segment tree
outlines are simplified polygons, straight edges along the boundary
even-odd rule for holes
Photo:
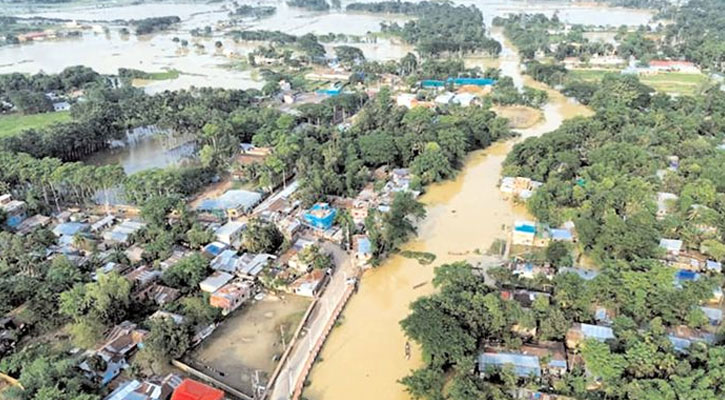
[[[243,235],[243,242],[244,248],[253,253],[275,253],[284,241],[284,237],[277,227],[273,224],[262,220],[258,218],[252,218],[249,223]]]
[[[449,177],[453,174],[453,169],[448,159],[442,150],[439,144],[434,142],[429,142],[425,147],[422,153],[413,160],[411,167],[412,172],[420,177],[423,184],[426,184],[439,181]]]
[[[182,259],[164,271],[162,277],[163,282],[168,286],[189,291],[198,287],[199,283],[207,277],[209,264],[208,260],[197,252]]]

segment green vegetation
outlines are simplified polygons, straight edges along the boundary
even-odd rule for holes
[[[241,5],[234,10],[229,12],[229,16],[234,17],[252,17],[257,19],[271,16],[276,13],[276,7],[272,6],[259,6]]]
[[[405,250],[400,252],[401,256],[408,258],[416,259],[420,265],[428,265],[435,261],[436,255],[432,253]]]
[[[703,74],[682,73],[674,72],[665,72],[656,74],[640,76],[640,81],[659,92],[683,95],[696,95],[701,89],[705,88],[709,81],[707,76]],[[599,83],[605,75],[611,73],[618,74],[620,71],[585,69],[570,70],[568,74],[571,78],[587,82]]]
[[[137,20],[132,20],[128,22],[135,27],[135,34],[140,35],[149,34],[158,31],[167,30],[174,24],[181,22],[181,19],[177,16],[167,16],[163,17],[153,17]]]
[[[55,123],[70,122],[71,116],[69,111],[61,112],[48,112],[37,114],[24,115],[22,114],[14,114],[0,115],[0,138],[11,136],[19,133],[25,130],[36,130],[45,128]]]
[[[181,72],[175,69],[171,69],[163,71],[157,72],[147,72],[139,70],[133,69],[119,68],[118,74],[120,78],[127,79],[159,80],[171,80],[176,79],[180,76]]]
[[[325,0],[290,0],[286,3],[292,7],[302,8],[311,11],[328,11],[330,8],[330,4]]]
[[[423,1],[419,3],[382,1],[374,3],[351,3],[345,8],[349,11],[360,11],[380,13],[401,13],[417,17],[401,26],[396,23],[388,24],[381,24],[382,31],[400,36],[405,41],[416,46],[417,51],[424,56],[446,54],[462,54],[479,51],[483,51],[496,56],[501,50],[501,45],[486,35],[482,12],[474,6],[455,6],[450,3],[442,3]]]

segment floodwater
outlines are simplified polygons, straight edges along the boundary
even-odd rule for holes
[[[120,164],[127,175],[155,168],[162,168],[177,164],[194,156],[196,145],[192,135],[180,135],[159,134],[146,137],[129,143],[124,146],[106,150],[95,153],[84,161],[89,164],[98,165]]]
[[[216,30],[218,24],[226,21],[231,1],[208,4],[173,2],[102,6],[96,4],[79,6],[63,5],[58,7],[6,5],[0,6],[0,14],[68,19],[93,25],[102,23],[110,28],[109,32],[87,31],[80,37],[0,47],[0,73],[20,72],[27,73],[45,72],[54,74],[71,65],[87,65],[102,73],[113,74],[120,68],[135,68],[152,72],[173,69],[183,72],[178,79],[153,82],[145,88],[150,92],[205,86],[243,89],[260,88],[264,83],[249,70],[229,67],[242,61],[260,43],[236,43],[224,35],[224,29]],[[308,33],[323,34],[332,32],[363,36],[380,30],[380,23],[385,21],[402,23],[407,19],[401,16],[348,13],[338,10],[319,13],[288,7],[284,1],[265,0],[252,3],[277,6],[277,12],[274,16],[257,20],[247,20],[232,29],[256,29],[277,30],[296,35]],[[481,9],[488,24],[496,16],[522,12],[541,12],[548,15],[558,14],[561,19],[573,23],[621,25],[637,25],[647,23],[652,14],[645,11],[603,7],[595,5],[544,1],[539,2],[525,1],[478,0],[460,2],[464,4],[474,4]],[[138,37],[134,35],[121,35],[115,20],[163,16],[177,14],[183,21],[173,30]],[[381,38],[374,43],[351,44],[360,47],[368,59],[383,61],[400,58],[413,48],[393,41]],[[190,29],[211,26],[215,28],[211,37],[195,38],[189,34]],[[171,40],[175,37],[189,41],[188,49]],[[223,46],[219,51],[215,47],[215,41],[221,41]]]
[[[304,393],[311,400],[348,399],[408,400],[409,396],[397,381],[422,364],[420,352],[417,348],[410,360],[406,359],[404,351],[406,339],[398,323],[409,314],[409,304],[419,297],[435,292],[431,282],[435,265],[459,261],[468,261],[475,264],[486,260],[477,253],[487,251],[495,239],[504,239],[507,228],[516,218],[527,218],[525,209],[506,200],[497,188],[503,161],[515,142],[554,130],[566,119],[578,115],[587,115],[591,112],[584,107],[570,102],[563,96],[548,88],[551,102],[543,108],[544,120],[531,128],[518,131],[522,136],[514,141],[497,143],[487,149],[471,154],[462,172],[453,180],[431,186],[421,198],[429,213],[419,226],[419,237],[407,245],[406,249],[433,253],[438,257],[432,265],[422,266],[416,260],[393,256],[377,268],[365,273],[358,293],[352,298],[343,314],[344,322],[332,332],[310,376],[311,384]],[[504,42],[505,51],[500,63],[502,70],[520,84],[532,84],[520,73],[518,56],[508,43]]]

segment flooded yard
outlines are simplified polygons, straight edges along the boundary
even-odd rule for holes
[[[214,333],[189,355],[196,365],[206,366],[210,368],[201,368],[204,372],[246,393],[252,393],[254,380],[259,378],[263,383],[273,371],[277,363],[276,359],[284,350],[281,334],[285,335],[285,341],[289,340],[301,320],[311,301],[304,297],[284,295],[282,299],[268,294],[263,300],[244,306],[227,317]]]

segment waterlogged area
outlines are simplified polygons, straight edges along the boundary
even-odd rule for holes
[[[431,186],[420,200],[425,203],[428,214],[419,226],[419,237],[404,249],[432,253],[438,256],[432,265],[423,266],[413,259],[395,255],[363,276],[359,292],[350,301],[343,315],[344,321],[330,336],[310,376],[311,384],[305,392],[306,397],[313,400],[345,398],[351,400],[363,399],[406,400],[410,398],[397,381],[422,364],[420,352],[414,351],[409,361],[404,352],[406,340],[398,322],[409,314],[409,304],[419,297],[432,293],[435,289],[431,283],[436,265],[458,261],[468,261],[475,264],[487,261],[482,255],[496,239],[505,238],[505,227],[518,218],[526,217],[526,210],[506,200],[497,188],[503,161],[516,141],[496,143],[488,149],[472,153],[463,170],[456,179]],[[557,92],[541,86],[549,91],[550,101],[543,109],[544,120],[531,128],[517,131],[521,134],[519,141],[557,129],[566,118],[592,113],[586,107],[573,103]],[[504,52],[500,60],[500,68],[520,85],[533,85],[521,72],[518,55],[508,42],[495,31],[494,36],[503,43]]]
[[[229,2],[205,4],[168,2],[102,7],[96,4],[66,5],[57,7],[0,6],[0,15],[34,16],[72,20],[95,25],[94,29],[84,32],[80,37],[0,47],[0,73],[20,72],[27,73],[45,72],[56,73],[71,65],[86,65],[101,73],[114,74],[120,68],[134,68],[151,72],[174,69],[182,72],[177,79],[153,82],[145,88],[149,92],[205,86],[244,89],[262,87],[263,81],[249,69],[230,67],[246,60],[246,55],[261,43],[236,43],[216,27],[228,19],[228,9],[234,6]],[[338,10],[327,12],[311,12],[289,7],[282,1],[253,2],[277,7],[277,12],[272,17],[255,20],[247,20],[232,29],[253,29],[278,30],[295,35],[337,33],[362,36],[379,31],[381,21],[405,23],[406,18],[402,16],[349,13]],[[557,13],[562,20],[573,23],[605,25],[637,25],[646,23],[652,15],[647,11],[602,7],[597,5],[550,2],[491,1],[480,0],[459,2],[480,7],[489,25],[493,17],[520,12],[540,12],[550,15]],[[177,15],[183,20],[173,30],[142,36],[120,34],[121,25],[112,21],[164,16]],[[383,61],[400,58],[413,48],[396,40],[379,38],[373,43],[348,43],[360,47],[368,59]],[[214,31],[210,37],[191,37],[189,30],[212,25]],[[173,41],[175,37],[190,42],[186,49]],[[219,40],[223,46],[218,50],[214,44]],[[106,32],[102,31],[101,23],[110,29]],[[329,50],[341,42],[326,46]]]

